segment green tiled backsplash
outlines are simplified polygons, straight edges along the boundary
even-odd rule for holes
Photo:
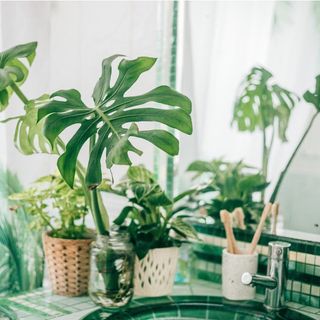
[[[260,240],[257,250],[259,254],[259,260],[258,273],[262,274],[266,274],[268,259],[268,242],[278,240],[291,243],[290,254],[288,279],[287,284],[286,297],[288,301],[295,302],[320,309],[320,243],[275,236],[268,234],[263,234]],[[216,283],[221,283],[221,271],[222,251],[226,246],[226,242],[224,230],[218,227],[198,224],[194,225],[204,241],[204,244],[196,244],[192,246],[191,273],[192,277],[194,278],[212,281]],[[254,233],[240,230],[235,230],[235,234],[239,246],[243,248],[248,247]],[[264,289],[257,286],[257,293],[264,294]]]

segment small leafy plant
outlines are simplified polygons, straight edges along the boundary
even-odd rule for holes
[[[189,203],[196,204],[195,209],[205,208],[209,216],[212,216],[218,223],[220,220],[220,210],[224,209],[231,212],[236,208],[241,207],[245,214],[245,222],[248,224],[257,222],[264,206],[262,201],[255,200],[254,196],[257,195],[268,186],[266,179],[262,173],[255,169],[243,163],[242,161],[234,163],[221,160],[214,160],[212,161],[196,161],[190,164],[187,170],[196,173],[195,178],[201,178],[203,183],[201,187],[196,189],[189,199]]]
[[[182,219],[187,216],[180,212],[185,208],[182,206],[178,206],[178,202],[190,192],[188,191],[183,193],[172,199],[170,199],[155,180],[153,174],[143,166],[131,166],[128,170],[124,180],[114,187],[105,188],[105,191],[113,193],[128,198],[129,204],[122,209],[118,217],[114,221],[115,224],[120,226],[127,225],[129,233],[134,244],[137,256],[141,259],[145,256],[150,249],[177,246],[183,240],[193,240],[198,239],[197,234],[191,225]]]
[[[59,175],[49,175],[40,178],[29,188],[22,192],[13,194],[9,197],[25,208],[26,212],[34,218],[30,224],[30,229],[43,230],[49,230],[51,236],[58,238],[71,239],[83,239],[88,237],[88,231],[85,225],[85,217],[88,212],[83,191],[78,181],[74,185],[72,190]]]

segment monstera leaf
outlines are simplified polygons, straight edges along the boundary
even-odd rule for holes
[[[4,51],[0,53],[0,112],[4,110],[8,106],[9,98],[12,93],[11,85],[16,85],[20,86],[26,79],[28,75],[28,69],[21,60],[21,58],[26,58],[30,66],[34,60],[37,43],[35,42],[25,44],[19,45]]]
[[[43,134],[44,119],[38,122],[37,121],[38,108],[45,103],[48,102],[48,95],[44,95],[39,98],[35,100],[30,100],[27,104],[25,109],[26,113],[18,118],[18,120],[15,131],[14,140],[15,145],[18,150],[22,153],[26,155],[37,153],[44,153],[57,154],[58,150],[57,141],[51,146],[47,139]]]
[[[234,108],[233,122],[236,122],[239,130],[252,132],[258,129],[262,130],[274,124],[275,119],[277,119],[278,127],[278,135],[281,141],[287,141],[286,133],[291,112],[299,98],[293,93],[277,85],[272,83],[273,74],[261,67],[254,67],[242,83],[240,90],[240,94],[236,101]]]
[[[159,122],[187,134],[192,134],[191,109],[191,101],[185,96],[167,86],[160,86],[142,95],[132,96],[126,95],[127,92],[143,73],[152,68],[157,59],[146,57],[140,57],[134,60],[122,59],[118,65],[118,76],[113,86],[110,82],[112,71],[112,61],[120,56],[113,56],[104,60],[102,66],[102,74],[94,89],[93,96],[95,107],[91,108],[86,106],[81,99],[80,93],[74,89],[57,91],[51,96],[52,100],[38,110],[38,122],[45,118],[44,133],[53,146],[60,133],[70,126],[80,124],[79,128],[68,142],[65,151],[58,160],[58,167],[65,181],[71,186],[73,185],[78,154],[86,142],[92,137],[98,136],[91,149],[86,177],[86,182],[90,189],[96,188],[102,181],[101,161],[102,155],[106,151],[106,164],[109,169],[115,164],[123,164],[130,165],[131,161],[128,153],[133,152],[139,155],[143,152],[136,148],[129,139],[133,137],[143,139],[150,142],[170,155],[176,155],[179,150],[179,144],[177,138],[166,130],[152,130],[140,131],[137,122]],[[145,106],[140,106],[151,102],[153,107]]]

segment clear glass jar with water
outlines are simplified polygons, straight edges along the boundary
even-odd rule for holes
[[[127,232],[113,229],[108,236],[98,235],[95,241],[91,244],[89,286],[88,290],[91,298],[96,304],[104,307],[107,311],[112,312],[116,311],[127,306],[133,296],[134,290],[133,284],[134,274],[135,254],[134,249]]]

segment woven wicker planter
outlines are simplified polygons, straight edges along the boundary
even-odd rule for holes
[[[134,290],[135,295],[140,296],[154,297],[168,295],[172,293],[176,270],[179,253],[178,247],[165,248],[153,249],[149,251],[146,257],[140,260],[136,257],[135,267]]]
[[[51,236],[47,232],[43,237],[43,243],[48,270],[53,292],[56,294],[66,296],[79,296],[87,293],[88,285],[89,269],[90,245],[93,239],[89,239],[73,240],[49,237]]]

